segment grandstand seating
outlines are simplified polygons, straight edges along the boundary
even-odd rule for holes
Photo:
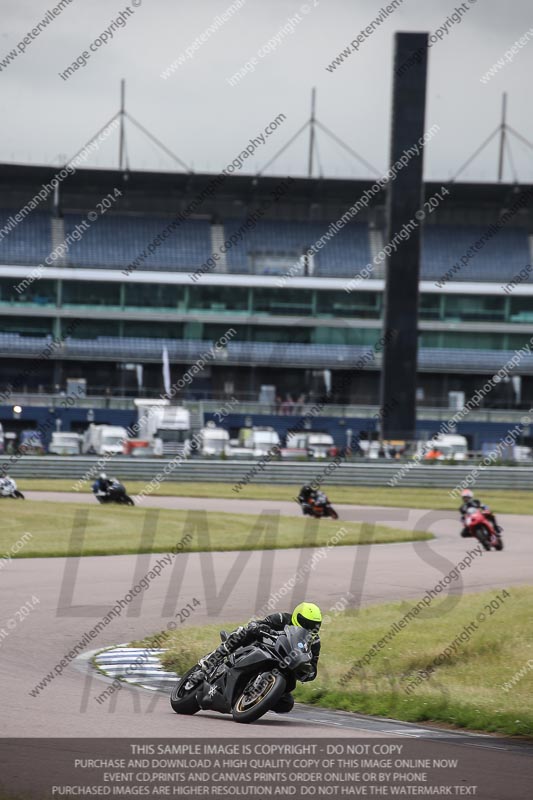
[[[275,221],[266,220],[258,222],[255,228],[248,230],[240,243],[230,248],[227,254],[228,271],[236,273],[283,274],[292,264],[296,264],[302,253],[321,238],[328,231],[328,223]],[[365,225],[352,223],[348,226],[340,229],[314,257],[314,275],[328,277],[352,277],[357,270],[367,265],[371,260],[371,256],[368,235],[368,229]],[[227,220],[224,224],[227,239],[243,224],[244,220]],[[273,266],[277,258],[279,262],[279,267]]]
[[[502,228],[492,239],[488,240],[482,249],[476,252],[473,258],[453,274],[452,281],[510,281],[530,260],[527,231],[522,228]],[[486,228],[471,226],[457,226],[453,227],[432,225],[425,228],[422,239],[422,265],[421,269],[422,279],[436,281],[442,278],[467,252],[486,232]]]
[[[92,224],[78,241],[72,241],[63,264],[81,267],[123,269],[139,258],[138,269],[188,271],[198,269],[212,254],[211,226],[208,220],[189,220],[181,225],[148,254],[147,247],[166,227],[172,218],[107,213]],[[259,220],[255,228],[247,230],[241,240],[227,250],[225,270],[237,274],[284,274],[297,264],[302,252],[320,239],[328,230],[328,223],[289,221]],[[446,280],[456,281],[511,281],[530,260],[527,230],[521,228],[503,227],[475,256]],[[423,229],[421,276],[423,280],[436,281],[444,279],[447,273],[485,233],[486,227],[428,225]],[[351,223],[338,231],[314,257],[313,275],[321,277],[353,277],[372,260],[368,226],[358,223]],[[1,263],[31,266],[42,263],[52,250],[52,218],[49,213],[35,211],[5,234],[1,242]],[[68,236],[86,216],[67,213],[64,218],[64,235]],[[224,236],[226,240],[243,224],[244,218],[224,221]],[[15,210],[0,212],[0,231]],[[369,269],[366,277],[372,277],[373,271]]]
[[[462,370],[466,373],[474,371],[492,373],[496,372],[507,364],[516,355],[516,351],[461,348],[436,348],[426,347],[419,350],[418,364],[420,369],[431,369],[437,371],[444,369]],[[533,355],[524,355],[520,361],[520,374],[533,374]]]
[[[81,238],[70,245],[68,258],[69,265],[82,267],[123,268],[140,257],[150,244],[168,225],[172,220],[168,218],[141,216],[108,215],[100,218],[85,232]],[[177,228],[150,253],[138,265],[138,269],[171,270],[188,270],[199,267],[211,254],[210,226],[207,220],[189,220]],[[65,214],[65,233],[66,237],[82,221],[83,217],[72,214]]]
[[[271,366],[277,364],[285,366],[307,367],[310,362],[317,368],[352,368],[360,357],[370,352],[371,348],[363,346],[270,343],[264,342],[245,342],[231,341],[224,350],[217,352],[216,359],[225,364],[232,363],[243,365]],[[170,360],[179,363],[191,363],[204,355],[215,342],[211,341],[102,336],[92,339],[67,338],[61,345],[54,348],[52,357],[81,358],[106,358],[128,360],[142,359],[160,361],[163,348],[167,348]],[[471,372],[474,364],[476,372],[492,374],[505,365],[515,355],[514,351],[479,350],[452,348],[421,348],[419,352],[419,366],[420,370],[437,371],[449,369]],[[0,333],[0,355],[34,355],[43,351],[52,341],[51,337],[22,336],[14,333]],[[520,362],[520,374],[533,375],[533,355],[524,355]],[[375,362],[368,364],[368,369],[381,364],[381,354],[375,354]]]
[[[35,211],[24,218],[10,230],[5,230],[1,243],[1,259],[4,264],[21,265],[37,265],[43,262],[52,249],[51,228],[51,219],[48,213]],[[0,210],[0,231],[6,226],[10,217],[16,214],[17,210]]]

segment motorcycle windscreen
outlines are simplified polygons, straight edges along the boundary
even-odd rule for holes
[[[312,632],[300,627],[287,625],[284,629],[283,634],[279,636],[276,645],[276,651],[285,666],[290,669],[296,669],[301,666],[310,662],[312,658],[311,650],[311,646],[314,636]]]

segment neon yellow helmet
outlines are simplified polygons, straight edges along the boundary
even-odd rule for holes
[[[294,610],[292,616],[292,624],[296,626],[302,627],[308,630],[318,631],[322,621],[322,615],[319,607],[313,603],[305,602],[301,602]]]

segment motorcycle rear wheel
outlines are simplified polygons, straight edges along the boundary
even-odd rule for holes
[[[286,690],[286,681],[282,674],[272,672],[260,673],[265,679],[265,683],[259,693],[254,692],[253,687],[258,676],[248,682],[242,693],[237,699],[232,709],[232,714],[234,721],[247,724],[256,721],[276,705]]]
[[[200,707],[196,698],[196,693],[198,686],[197,682],[192,688],[185,689],[189,676],[194,672],[198,671],[199,667],[196,665],[186,672],[172,692],[170,699],[171,706],[175,713],[186,715],[193,715],[199,711]]]

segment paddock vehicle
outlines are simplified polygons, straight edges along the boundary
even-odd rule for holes
[[[326,433],[320,432],[302,432],[287,435],[286,448],[282,455],[291,456],[294,449],[296,455],[303,451],[309,457],[315,459],[323,459],[336,455],[336,449],[332,436]]]
[[[417,455],[421,457],[426,461],[432,460],[437,461],[447,460],[462,461],[466,460],[468,452],[468,442],[465,436],[453,434],[440,434],[425,443],[418,442]]]
[[[81,438],[79,434],[72,432],[52,432],[51,442],[48,449],[50,454],[63,455],[80,455],[80,450]]]
[[[229,434],[227,430],[217,426],[212,422],[208,422],[206,426],[200,430],[199,434],[200,444],[200,454],[205,457],[227,456],[231,454],[231,449],[229,443]]]
[[[179,456],[188,457],[191,452],[191,416],[189,411],[181,406],[172,405],[168,399],[152,400],[154,399],[134,399],[138,414],[137,426],[139,439],[150,443],[153,449],[153,453],[158,456]]]
[[[83,454],[110,455],[121,455],[123,452],[123,444],[127,437],[127,432],[125,428],[120,426],[90,424],[83,436],[82,449]]]
[[[45,452],[42,431],[34,430],[24,430],[20,433],[18,451],[22,455],[43,455]]]
[[[278,434],[271,426],[257,426],[255,427],[245,427],[240,429],[238,439],[230,440],[231,454],[234,457],[250,457],[259,458],[267,456],[273,457],[280,455],[280,439]]]
[[[225,714],[232,714],[234,721],[241,723],[252,723],[271,710],[280,713],[284,712],[282,697],[294,689],[297,680],[303,678],[309,670],[312,658],[310,632],[300,627],[288,625],[281,631],[275,631],[266,626],[261,626],[261,641],[240,647],[223,662],[206,673],[197,665],[188,670],[174,689],[171,696],[171,706],[177,714],[192,715],[201,710],[216,711]],[[226,631],[221,631],[221,640],[227,638]]]

